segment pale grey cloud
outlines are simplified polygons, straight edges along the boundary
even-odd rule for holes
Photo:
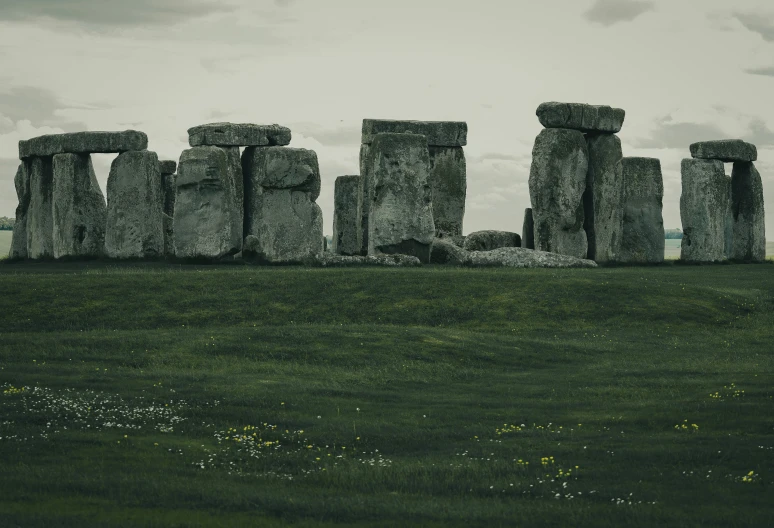
[[[650,148],[657,149],[687,149],[692,142],[722,139],[726,136],[717,125],[710,123],[678,122],[673,122],[670,115],[656,120],[656,127],[648,137],[634,139],[629,141],[632,147],[646,149]]]
[[[321,144],[330,147],[351,146],[357,150],[361,142],[361,133],[362,127],[359,123],[355,125],[343,125],[331,128],[322,127],[316,124],[304,122],[305,123],[292,123],[288,124],[294,134],[299,133],[308,138],[312,138]]]
[[[769,13],[751,12],[737,12],[732,15],[748,30],[758,34],[767,42],[774,42],[774,16]]]
[[[43,88],[31,86],[15,86],[4,92],[0,91],[0,114],[14,121],[27,120],[34,126],[54,126],[67,132],[83,130],[87,128],[83,122],[69,120],[62,117],[56,112],[70,108],[85,108],[85,105],[71,104],[63,102],[50,90]]]
[[[583,15],[588,21],[606,26],[610,26],[620,22],[630,22],[646,12],[655,10],[655,5],[653,1],[645,0],[597,0]]]
[[[760,119],[754,119],[749,126],[749,132],[741,138],[759,147],[774,147],[774,131],[768,128],[768,127],[764,121]]]
[[[774,66],[770,67],[750,68],[745,70],[745,73],[752,74],[752,75],[769,76],[774,77]]]

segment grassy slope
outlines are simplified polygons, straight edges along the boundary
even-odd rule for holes
[[[267,520],[316,524],[338,523],[509,524],[760,526],[771,520],[774,473],[774,365],[770,346],[774,332],[774,269],[769,265],[560,270],[348,269],[128,266],[62,264],[0,265],[0,384],[6,392],[0,399],[0,525],[100,524],[229,525]]]

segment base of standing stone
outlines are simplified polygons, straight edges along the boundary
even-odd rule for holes
[[[760,262],[766,261],[765,219],[763,190],[761,176],[752,162],[736,162],[733,166],[731,181],[731,208],[732,238],[730,258],[737,261]]]

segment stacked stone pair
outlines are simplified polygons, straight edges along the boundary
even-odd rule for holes
[[[680,205],[683,233],[681,248],[681,260],[692,262],[715,262],[728,259],[753,262],[765,261],[765,233],[763,192],[761,178],[754,164],[757,159],[756,146],[740,140],[720,140],[695,143],[690,146],[691,158],[683,160],[681,166],[682,191]],[[730,177],[726,175],[724,163],[733,163],[732,173]]]

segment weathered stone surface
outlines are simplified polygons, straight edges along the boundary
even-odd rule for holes
[[[119,153],[127,151],[137,151],[147,149],[148,139],[145,133],[132,130],[118,132],[82,132],[46,135],[26,140],[19,141],[19,158],[23,159],[35,156],[44,157],[62,153]]]
[[[464,249],[451,242],[449,239],[435,238],[432,243],[430,259],[430,263],[435,264],[464,265],[468,259],[468,252]]]
[[[162,222],[164,234],[164,255],[168,257],[175,257],[174,242],[174,221],[173,217],[166,213],[162,213]]]
[[[535,249],[534,228],[533,213],[532,208],[526,208],[525,210],[523,222],[521,242],[521,247],[528,249]]]
[[[469,252],[465,265],[472,267],[490,267],[494,266],[501,267],[528,268],[594,268],[598,265],[593,261],[569,256],[517,247],[509,247],[496,249],[491,251],[479,251]]]
[[[698,159],[704,159],[717,160],[725,162],[752,162],[757,160],[757,149],[755,145],[739,140],[720,140],[712,141],[698,142],[690,145],[690,152],[692,157]]]
[[[621,130],[625,116],[624,109],[578,103],[545,102],[540,104],[536,112],[540,122],[545,128],[556,128],[573,129],[585,132],[617,133]]]
[[[587,253],[587,237],[583,228],[584,220],[583,195],[585,190],[588,165],[588,152],[584,134],[575,130],[552,128],[545,128],[536,138],[532,153],[532,161],[529,179],[529,186],[534,225],[535,249],[581,258],[585,258]]]
[[[307,262],[313,266],[324,267],[376,266],[391,267],[418,267],[423,265],[417,257],[413,256],[398,254],[371,256],[349,256],[327,253],[314,258]]]
[[[162,176],[176,173],[177,166],[177,162],[173,160],[161,160],[159,163],[160,172]]]
[[[177,175],[174,173],[162,173],[161,178],[163,201],[163,212],[171,217],[173,216],[176,196],[176,181]]]
[[[278,147],[253,147],[245,149],[242,158],[242,167],[247,187],[253,189],[260,187],[267,189],[292,189],[296,191],[309,193],[311,201],[315,201],[319,196],[321,185],[321,180],[317,156],[314,151],[300,148]]]
[[[190,147],[201,146],[244,147],[251,146],[288,145],[291,140],[291,129],[275,124],[269,125],[224,123],[213,123],[196,126],[188,129]]]
[[[489,251],[500,248],[507,247],[521,247],[521,236],[517,233],[505,231],[489,230],[485,230],[471,233],[465,238],[464,249],[468,251]]]
[[[733,231],[734,227],[733,210],[732,204],[733,200],[732,191],[732,179],[728,174],[725,176],[728,198],[728,205],[725,217],[724,236],[725,234],[724,254],[727,260],[732,258],[733,244]]]
[[[9,254],[9,258],[16,259],[22,259],[27,258],[27,219],[30,200],[30,181],[27,163],[23,161],[19,165],[14,180],[15,188],[18,200],[18,204],[15,214],[15,221],[12,236],[12,241]]]
[[[733,228],[731,258],[735,260],[758,262],[765,262],[766,252],[764,202],[761,176],[752,162],[738,162],[733,165],[731,180],[731,209],[733,220]]]
[[[97,181],[90,154],[66,154],[53,155],[53,252],[55,258],[72,257],[102,257],[104,246],[107,210],[104,196]]]
[[[177,258],[199,258],[216,259],[237,253],[242,247],[242,225],[239,220],[238,207],[238,199],[231,159],[226,149],[210,146],[198,146],[184,151],[181,155],[176,182],[176,197],[174,207],[173,223],[174,253]]]
[[[229,176],[234,194],[234,205],[231,218],[232,224],[232,231],[234,237],[238,237],[238,241],[242,241],[244,234],[244,195],[245,179],[243,173],[242,164],[239,147],[221,147],[225,152],[227,156],[227,163],[229,171]]]
[[[162,218],[163,202],[161,179],[157,154],[150,151],[135,151],[119,154],[112,163],[107,183],[107,216],[105,236],[105,255],[111,258],[150,258],[162,256],[164,251],[164,239]]]
[[[361,144],[359,153],[360,181],[359,200],[358,207],[361,213],[361,232],[359,236],[359,241],[361,249],[361,255],[367,255],[368,251],[368,220],[370,208],[370,201],[369,197],[370,191],[369,187],[371,179],[368,173],[368,165],[367,161],[370,150],[370,144]]]
[[[323,220],[321,208],[309,198],[309,193],[292,189],[265,189],[254,197],[251,222],[248,234],[253,236],[256,240],[250,239],[250,245],[243,248],[243,256],[250,258],[254,258],[260,262],[281,264],[290,263],[301,263],[323,253]]]
[[[466,162],[463,147],[449,147],[429,146],[430,168],[429,181],[431,189],[434,222],[436,234],[461,235],[462,233],[466,193]]]
[[[368,255],[395,253],[413,255],[423,262],[429,262],[431,245],[435,232],[432,209],[431,189],[428,181],[430,164],[428,147],[424,136],[412,134],[376,134],[371,144],[368,155],[366,173],[369,180],[368,186],[369,192],[368,199],[370,204],[368,224]]]
[[[333,228],[332,251],[337,254],[344,255],[358,255],[362,252],[359,241],[360,221],[361,212],[358,207],[360,186],[360,175],[342,176],[335,179],[334,194],[334,209]]]
[[[599,134],[586,137],[589,156],[589,162],[584,199],[584,230],[586,231],[588,244],[587,258],[599,262],[615,261],[620,247],[623,223],[624,184],[621,165],[622,153],[620,138],[612,134]]]
[[[27,249],[28,259],[53,258],[53,170],[51,157],[32,157],[29,161],[28,169],[30,174],[30,199],[27,220]]]
[[[662,214],[663,194],[663,182],[660,161],[654,158],[626,157],[621,161],[624,189],[623,224],[620,248],[616,260],[625,263],[661,263],[664,259],[665,240]]]
[[[682,193],[680,199],[680,210],[683,229],[683,236],[681,244],[681,260],[691,262],[715,262],[725,260],[725,226],[728,204],[727,183],[723,163],[717,160],[691,159],[683,159],[681,167]]]
[[[378,119],[364,119],[362,125],[362,144],[371,144],[378,133],[401,133],[422,135],[426,137],[428,146],[461,147],[467,144],[467,122],[443,121],[384,120]]]

